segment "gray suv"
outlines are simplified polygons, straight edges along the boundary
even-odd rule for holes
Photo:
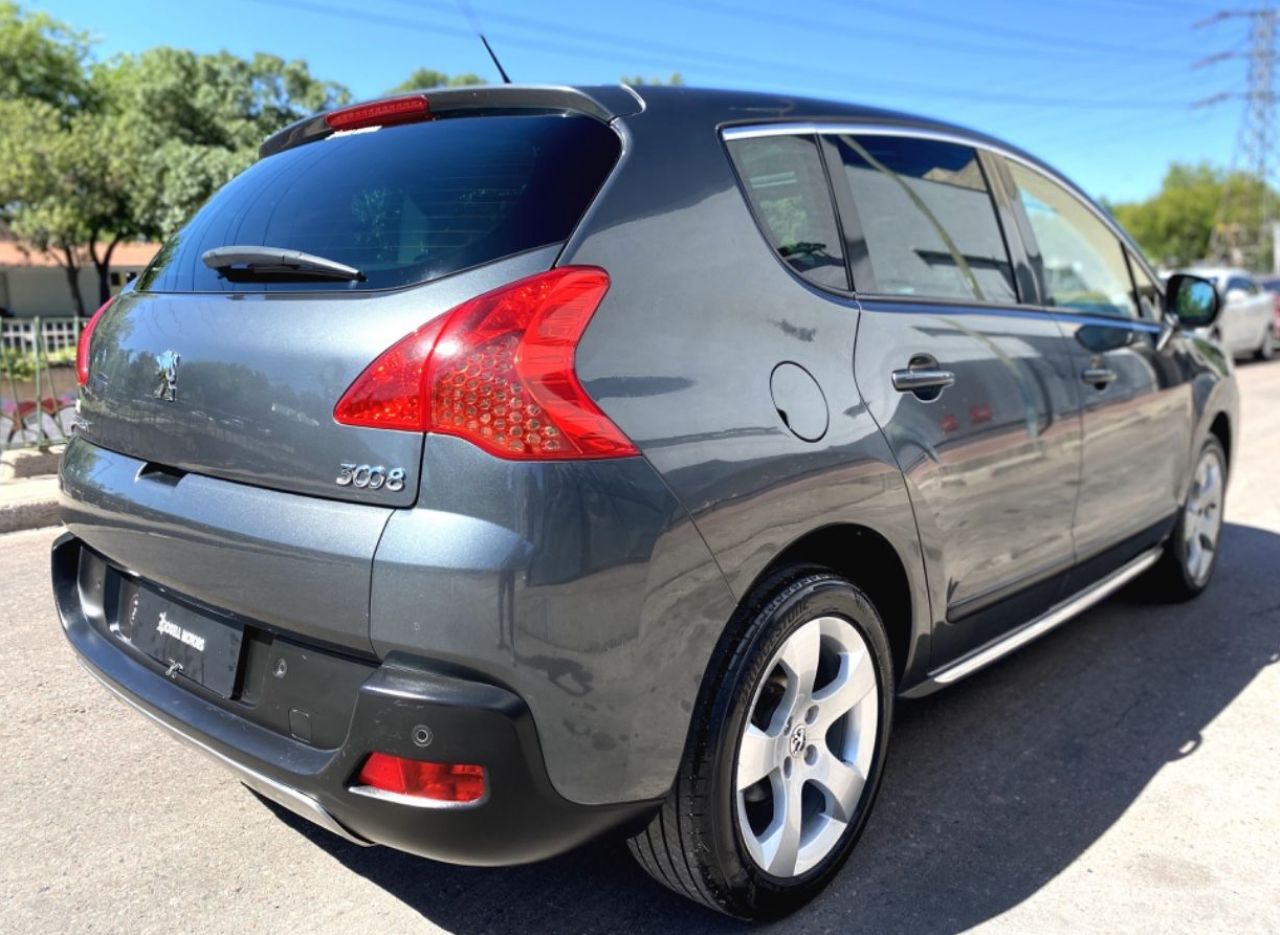
[[[1212,324],[1218,301],[1210,283],[1178,275],[1164,289],[1131,240],[1079,190],[1033,157],[978,133],[886,111],[787,96],[666,89],[509,87],[432,91],[337,110],[300,122],[263,143],[261,160],[225,187],[162,250],[132,289],[95,315],[80,345],[81,425],[61,464],[64,534],[52,549],[53,581],[63,629],[86,669],[126,703],[234,772],[250,789],[349,840],[477,866],[537,861],[605,833],[624,833],[642,866],[676,892],[742,918],[779,916],[806,901],[837,873],[867,820],[884,766],[895,704],[958,681],[1143,575],[1160,598],[1191,598],[1207,585],[1215,563],[1238,413],[1230,360],[1191,331]]]

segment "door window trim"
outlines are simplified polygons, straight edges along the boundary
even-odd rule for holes
[[[1143,314],[1143,307],[1137,274],[1137,270],[1147,271],[1138,256],[1126,246],[1124,252],[1128,269],[1134,297],[1138,313],[1137,320],[1143,322],[1158,323],[1164,318],[1165,294],[1159,277],[1147,273],[1149,280],[1156,286],[1159,303],[1158,315],[1153,319]]]
[[[1131,251],[1154,280],[1161,282],[1136,244],[1117,222],[1065,176],[1031,156],[977,133],[970,133],[957,128],[939,129],[912,125],[850,119],[832,120],[774,121],[724,125],[719,132],[724,141],[777,135],[810,134],[819,136],[851,134],[862,135],[893,136],[931,140],[969,146],[995,154],[1039,173],[1061,186],[1095,216]]]

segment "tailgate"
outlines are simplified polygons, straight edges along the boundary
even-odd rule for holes
[[[66,448],[61,469],[63,519],[70,531],[129,575],[149,580],[217,610],[237,615],[269,629],[297,634],[372,656],[368,615],[373,554],[391,510],[270,491],[192,474],[147,471],[145,462],[97,447],[78,437]]]
[[[423,438],[420,433],[346,426],[333,421],[333,409],[347,388],[382,351],[409,332],[461,302],[517,278],[548,268],[555,256],[552,248],[532,252],[416,288],[373,295],[131,293],[118,298],[94,331],[89,382],[81,402],[82,435],[94,444],[153,464],[284,491],[389,506],[410,506],[416,496]],[[360,486],[336,483],[343,463],[403,471],[404,483]]]

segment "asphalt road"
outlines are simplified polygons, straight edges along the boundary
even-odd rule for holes
[[[1230,492],[1222,560],[1210,590],[1189,606],[1150,606],[1125,593],[984,673],[926,701],[901,705],[883,792],[859,849],[828,893],[779,928],[798,931],[952,933],[975,927],[992,932],[1280,932],[1280,560],[1280,364],[1241,366],[1245,422]],[[232,779],[112,699],[77,666],[56,625],[47,580],[47,551],[54,529],[0,537],[0,738],[5,786],[0,795],[0,931],[116,932],[604,931],[739,930],[743,927],[684,903],[644,877],[618,842],[603,842],[541,865],[507,870],[454,869],[381,849],[361,849],[267,809]]]

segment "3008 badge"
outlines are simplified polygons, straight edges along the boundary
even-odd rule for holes
[[[405,488],[405,471],[401,468],[388,469],[382,465],[373,466],[365,464],[341,463],[339,473],[334,482],[341,486],[351,486],[362,489],[377,490],[385,487],[388,491],[397,492]]]

